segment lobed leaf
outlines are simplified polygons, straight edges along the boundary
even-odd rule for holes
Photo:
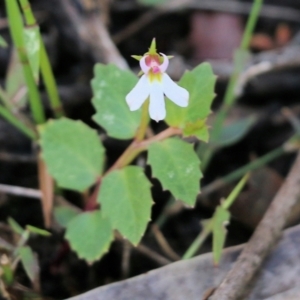
[[[57,223],[63,227],[66,227],[70,221],[80,213],[79,210],[74,209],[73,207],[65,206],[54,207],[54,217]]]
[[[49,172],[57,181],[59,186],[73,190],[82,191],[92,185],[101,174],[104,162],[104,148],[96,132],[80,121],[76,121],[64,118],[57,120],[51,120],[40,130],[41,136],[42,156],[46,163]]]
[[[92,212],[86,212],[78,215],[74,218],[68,223],[66,232],[65,237],[69,242],[72,248],[77,254],[80,258],[84,259],[88,262],[91,263],[99,259],[104,253],[108,251],[110,244],[113,239],[113,232],[109,220],[103,216],[101,211],[94,211]]]
[[[94,70],[95,76],[91,83],[94,96],[92,102],[96,110],[96,114],[92,117],[98,124],[106,130],[109,136],[120,139],[129,139],[133,137],[139,125],[141,118],[141,110],[135,111],[134,112],[130,111],[125,99],[126,96],[137,82],[137,77],[129,71],[121,70],[114,65],[107,65],[97,64]]]
[[[167,114],[166,120],[167,124],[173,127],[177,127],[183,129],[184,136],[196,136],[199,140],[208,141],[208,133],[207,126],[205,123],[206,119],[211,111],[211,105],[212,101],[215,96],[214,89],[216,77],[213,73],[211,66],[207,63],[201,64],[191,71],[186,72],[178,83],[182,87],[188,90],[190,94],[189,101],[189,105],[185,108],[179,107],[171,101],[167,100],[166,102]]]
[[[212,219],[213,225],[213,256],[215,265],[218,265],[222,254],[222,252],[225,242],[227,231],[225,226],[226,226],[230,218],[230,214],[228,210],[227,210],[221,206],[218,206],[214,214]]]
[[[196,197],[200,190],[200,179],[202,176],[200,169],[200,161],[193,149],[193,145],[187,143],[177,138],[170,138],[160,142],[154,143],[150,145],[148,155],[148,164],[151,165],[153,176],[159,179],[162,184],[163,188],[170,190],[176,199],[181,200],[189,205],[194,205]]]
[[[118,230],[126,238],[134,244],[138,244],[146,229],[147,223],[150,221],[152,201],[150,189],[150,183],[144,174],[142,168],[135,166],[128,166],[120,170],[113,171],[104,177],[102,181],[100,191],[98,197],[98,201],[101,205],[103,213],[111,222],[113,228]]]

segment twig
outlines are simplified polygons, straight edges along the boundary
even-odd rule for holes
[[[300,192],[300,152],[299,152],[295,162],[287,177],[285,182],[280,189],[253,235],[243,250],[237,261],[210,299],[213,300],[235,300],[242,296],[245,289],[263,262],[266,257],[280,237],[287,220],[299,198]]]
[[[155,261],[160,265],[166,265],[172,263],[172,261],[153,251],[149,248],[141,244],[135,248],[135,249],[144,254]]]
[[[130,249],[138,251],[141,253],[147,256],[158,263],[160,265],[166,265],[172,263],[172,261],[171,261],[154,251],[149,248],[148,247],[141,244],[135,247],[128,241],[127,240],[127,244],[132,248]],[[124,239],[121,234],[117,231],[115,231],[114,234],[115,238],[123,243],[124,241]]]
[[[13,186],[4,184],[0,184],[0,193],[4,193],[14,195],[32,198],[41,200],[42,194],[40,190],[36,190],[34,189],[21,187],[17,186]]]
[[[249,63],[248,67],[240,74],[235,91],[235,96],[237,97],[242,95],[244,91],[244,88],[249,81],[258,76],[266,73],[273,72],[290,68],[294,68],[300,66],[300,53],[299,55],[300,45],[291,44],[279,50],[266,51],[259,54],[253,55]]]
[[[97,9],[90,11],[86,11],[84,15],[80,15],[78,11],[71,2],[72,1],[61,1],[61,5],[75,30],[77,35],[83,42],[88,49],[86,49],[88,53],[92,55],[92,58],[96,61],[101,61],[105,63],[113,63],[122,69],[129,69],[126,61],[121,55],[115,45],[111,39],[110,35],[104,23],[101,18],[101,16]]]
[[[132,247],[131,247],[130,243],[126,240],[124,240],[123,243],[122,261],[122,266],[121,264],[122,272],[122,279],[125,279],[129,277],[130,269],[130,256]]]
[[[37,161],[36,157],[28,155],[13,154],[5,152],[0,152],[0,161],[10,162],[19,163],[36,163]]]
[[[155,224],[154,223],[151,227],[152,232],[162,251],[171,259],[175,261],[180,260],[180,258],[178,254],[173,250],[160,230],[158,226]]]

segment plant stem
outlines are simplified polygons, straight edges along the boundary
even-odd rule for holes
[[[18,119],[5,107],[1,105],[0,106],[0,115],[4,118],[11,124],[14,126],[31,139],[34,140],[38,139],[37,138],[37,134],[34,131],[29,128]]]
[[[149,99],[147,99],[143,105],[142,108],[141,122],[136,134],[135,139],[137,141],[141,141],[144,139],[145,135],[149,122],[149,115],[148,111],[149,105]]]
[[[182,133],[182,130],[177,128],[171,127],[170,127],[165,130],[154,136],[148,139],[141,141],[134,140],[114,164],[106,173],[110,172],[114,170],[122,168],[129,164],[136,158],[138,154],[146,150],[150,144],[154,143],[155,142],[161,141],[171,136],[178,135]]]
[[[245,58],[245,53],[248,49],[253,32],[255,26],[260,12],[263,0],[254,0],[250,14],[244,32],[240,46],[236,53],[234,61],[234,69],[229,80],[225,94],[223,103],[219,111],[216,116],[211,133],[211,137],[215,140],[218,138],[221,132],[223,124],[230,109],[235,102],[234,88],[235,88],[237,80],[244,66]],[[208,165],[213,155],[214,149],[208,144],[202,143],[198,152],[200,152],[203,154],[202,167],[202,171],[204,171]],[[206,153],[210,151],[210,154]]]
[[[58,118],[64,115],[62,104],[60,99],[55,78],[51,66],[48,54],[47,53],[44,42],[43,42],[41,34],[39,36],[40,42],[39,40],[40,46],[40,66],[42,77],[43,75],[44,82],[50,102],[50,104],[55,116]],[[28,0],[19,0],[22,10],[24,14],[26,25],[30,27],[38,27],[37,23]]]
[[[22,16],[17,3],[16,0],[6,0],[6,7],[10,30],[13,42],[18,52],[19,57],[21,62],[23,66],[23,70],[26,83],[28,89],[29,97],[29,101],[34,120],[36,124],[41,124],[45,122],[45,117],[39,92],[33,76],[33,74],[29,62],[23,36],[23,32],[24,28],[22,18]]]
[[[277,148],[251,162],[246,165],[241,167],[225,176],[215,181],[208,185],[203,188],[202,193],[203,195],[207,195],[212,192],[219,188],[223,187],[223,186],[236,180],[247,173],[248,172],[257,169],[262,166],[265,165],[280,156],[286,153],[284,147],[285,146],[281,146]]]
[[[191,245],[187,250],[182,257],[183,260],[188,259],[194,256],[198,251],[204,242],[211,233],[212,231],[213,225],[213,221],[211,218],[204,227],[203,229],[193,242]]]
[[[57,118],[61,117],[65,115],[58,91],[57,85],[55,79],[51,66],[48,54],[47,53],[44,43],[41,36],[40,37],[40,47],[41,69],[41,73],[43,77],[45,86],[46,88],[50,103],[52,109],[54,114]]]
[[[192,244],[184,254],[182,258],[183,259],[188,259],[194,256],[197,252],[203,243],[213,230],[214,221],[215,217],[212,217],[212,218],[208,220],[204,227],[204,228],[196,238]],[[239,182],[228,196],[221,205],[224,209],[228,210],[242,190],[246,183],[249,178],[249,173],[247,173]]]

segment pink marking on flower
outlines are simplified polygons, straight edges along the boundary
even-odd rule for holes
[[[169,60],[167,56],[162,53],[160,53],[163,57],[164,59],[162,64],[160,64],[160,60],[158,55],[148,55],[144,56],[140,61],[140,64],[142,71],[146,74],[151,70],[153,74],[164,73],[166,70],[169,64]]]

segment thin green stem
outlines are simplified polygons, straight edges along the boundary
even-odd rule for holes
[[[40,66],[41,72],[47,92],[49,98],[50,104],[55,116],[58,118],[64,115],[64,111],[59,95],[55,78],[51,66],[48,54],[46,50],[45,45],[42,39],[42,37],[40,34]],[[22,10],[24,14],[25,20],[27,26],[34,27],[32,26],[38,27],[37,23],[28,0],[19,0]]]
[[[214,225],[214,219],[216,218],[212,217],[214,218],[209,219],[200,233],[196,238],[192,244],[184,254],[182,258],[183,259],[188,259],[194,256],[208,236],[212,233]],[[229,195],[224,201],[221,205],[224,209],[228,210],[233,203],[244,187],[246,183],[249,178],[249,173],[248,173],[244,175],[244,176],[235,187]]]
[[[53,110],[55,117],[59,118],[65,115],[64,111],[58,91],[57,85],[56,82],[47,52],[43,41],[41,35],[40,38],[40,47],[41,68],[41,72],[47,92],[52,110]]]
[[[256,25],[259,14],[260,13],[263,2],[263,0],[255,0],[251,10],[249,18],[246,25],[241,43],[240,49],[245,50],[247,50],[249,47],[250,43],[253,33],[254,29]]]
[[[250,41],[260,12],[263,0],[254,0],[251,10],[243,35],[241,43],[239,48],[235,54],[234,65],[234,69],[229,80],[227,88],[225,94],[223,104],[220,109],[216,117],[211,133],[211,139],[217,140],[221,132],[223,124],[230,109],[235,102],[234,88],[235,88],[237,80],[244,66],[246,54],[244,53],[248,50]],[[212,157],[215,150],[208,144],[203,143],[200,147],[200,149],[196,152],[203,153],[202,168],[202,172],[207,167]],[[209,155],[205,152],[213,152]]]
[[[25,20],[27,24],[27,25],[31,26],[36,24],[36,21],[32,11],[31,8],[30,4],[28,0],[19,0],[20,5],[22,10],[24,14]]]
[[[45,122],[45,117],[40,96],[37,86],[35,82],[29,62],[23,36],[24,27],[23,25],[22,16],[17,3],[16,0],[6,0],[6,7],[11,35],[15,46],[18,52],[19,57],[22,64],[25,79],[28,89],[29,97],[29,101],[33,117],[36,124],[41,124]]]
[[[249,172],[265,165],[271,161],[277,158],[285,153],[284,147],[282,146],[279,147],[264,155],[260,157],[246,165],[237,169],[221,179],[227,183],[233,182],[248,172]]]
[[[37,135],[33,130],[29,128],[18,119],[5,107],[1,105],[0,106],[0,115],[10,123],[31,139],[34,140],[38,139],[37,138]]]
[[[208,220],[203,229],[193,242],[189,248],[187,250],[182,257],[183,260],[188,259],[194,256],[198,251],[206,239],[208,238],[212,231],[213,225],[213,220],[211,219],[209,220]]]
[[[221,205],[224,209],[228,210],[234,202],[239,194],[240,194],[245,185],[249,178],[250,174],[251,173],[246,173],[243,177],[235,187],[229,195]]]
[[[265,165],[275,159],[286,153],[284,147],[285,146],[281,146],[260,157],[251,162],[244,166],[239,168],[238,169],[219,179],[204,187],[201,193],[207,195],[215,190],[220,188],[224,186],[229,183],[231,183],[238,179],[247,173]]]

